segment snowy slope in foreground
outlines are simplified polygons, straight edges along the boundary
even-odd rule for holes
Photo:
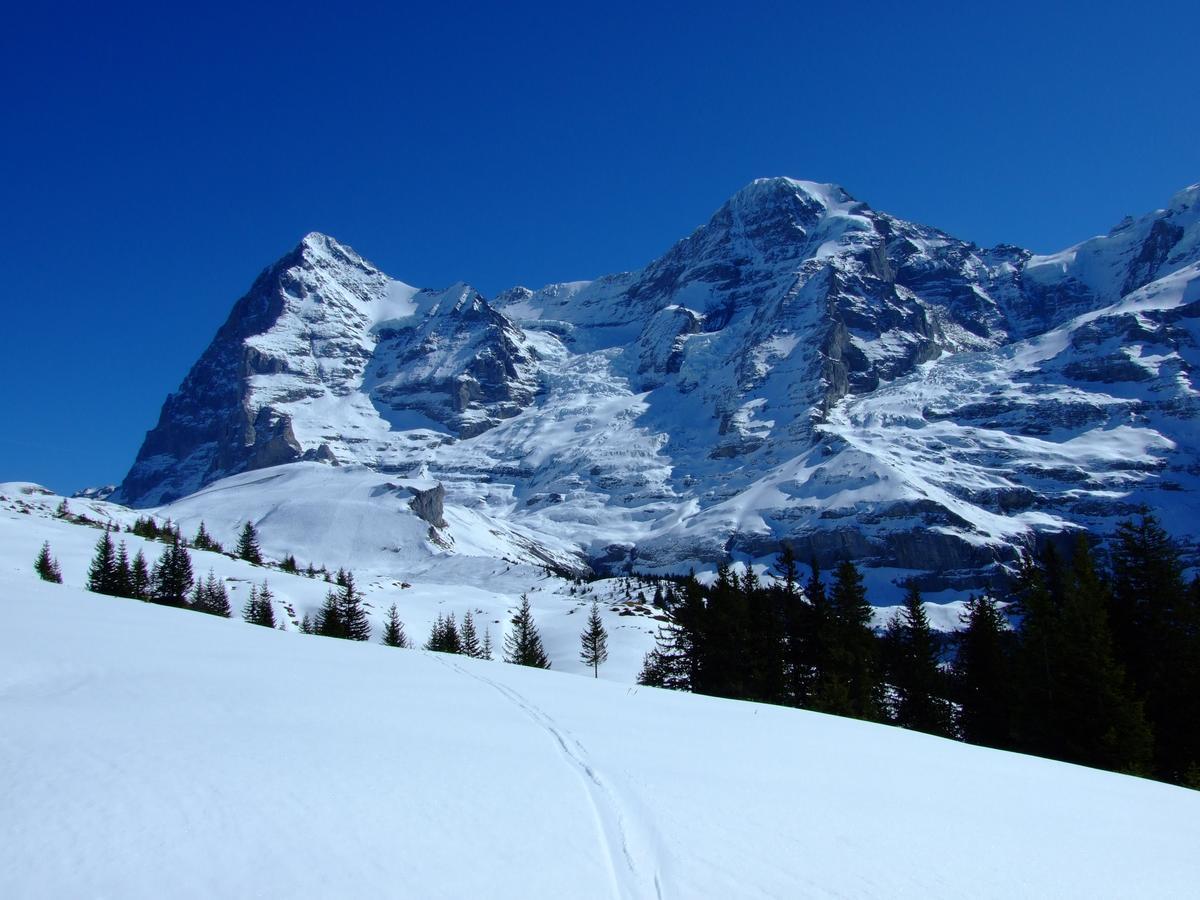
[[[1200,874],[1193,843],[1200,823],[1200,794],[1164,785],[805,712],[640,689],[508,666],[276,632],[196,614],[95,595],[0,573],[0,718],[5,725],[0,741],[0,893],[9,898],[56,896],[163,896],[666,897],[1191,896]]]

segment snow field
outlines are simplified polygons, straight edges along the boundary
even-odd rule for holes
[[[295,635],[41,582],[6,565],[0,573],[0,711],[0,794],[0,894],[14,898],[61,896],[384,896],[529,898],[1191,896],[1200,870],[1192,845],[1200,819],[1200,794],[1165,785],[807,712],[617,685],[494,663]]]
[[[395,602],[410,641],[423,645],[437,616],[453,614],[460,623],[467,610],[473,611],[481,640],[488,629],[499,662],[506,628],[522,593],[527,593],[545,647],[555,670],[591,675],[579,659],[579,638],[592,598],[598,599],[609,638],[609,661],[600,667],[599,678],[633,683],[659,623],[626,605],[639,591],[625,592],[620,579],[606,580],[580,587],[530,564],[471,554],[469,540],[495,548],[496,556],[514,548],[483,527],[452,529],[468,545],[465,553],[433,552],[423,544],[428,527],[407,510],[390,509],[385,502],[357,502],[342,475],[367,477],[368,486],[384,480],[382,476],[309,464],[245,474],[230,480],[262,481],[258,487],[241,485],[239,490],[210,489],[157,513],[162,521],[168,513],[189,538],[201,523],[230,551],[245,520],[243,504],[266,513],[255,517],[265,558],[276,561],[293,552],[302,570],[309,561],[332,571],[345,566],[355,577],[372,624],[372,641],[379,641],[388,608]],[[32,574],[32,563],[44,541],[49,541],[67,584],[82,589],[101,529],[53,518],[61,496],[23,492],[37,487],[13,483],[0,485],[0,572],[17,578]],[[189,549],[194,573],[199,580],[211,570],[225,584],[234,616],[239,618],[251,585],[268,581],[275,598],[276,615],[294,632],[305,613],[315,615],[331,586],[323,581],[250,564],[221,554]],[[140,513],[113,504],[67,499],[71,513],[130,526]],[[140,548],[151,567],[167,545],[122,532],[113,538],[126,543],[130,559]],[[331,485],[327,497],[318,491],[322,484]],[[306,471],[323,479],[302,478]],[[644,591],[652,599],[653,586]]]

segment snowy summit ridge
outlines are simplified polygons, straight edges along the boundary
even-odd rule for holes
[[[639,271],[485,297],[464,282],[436,291],[396,282],[337,240],[315,232],[260,275],[164,408],[114,499],[140,507],[168,503],[239,473],[300,461],[356,466],[442,482],[448,505],[471,509],[593,566],[675,569],[735,556],[760,558],[790,540],[800,556],[831,562],[848,555],[872,566],[927,572],[959,585],[985,582],[1024,539],[1084,527],[1106,528],[1144,502],[1155,506],[1181,535],[1194,532],[1198,441],[1195,372],[1200,311],[1200,184],[1176,194],[1169,205],[1054,255],[1038,255],[1009,245],[986,249],[873,209],[838,186],[771,177],[754,181],[725,202],[706,223]]]

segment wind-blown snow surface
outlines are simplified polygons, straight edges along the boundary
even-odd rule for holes
[[[7,898],[59,897],[368,896],[544,898],[931,897],[1191,897],[1200,874],[1194,843],[1200,820],[1200,795],[1180,788],[807,712],[623,686],[494,663],[291,634],[49,584],[0,571],[0,794],[0,893]]]
[[[755,181],[722,205],[708,222],[641,270],[484,298],[466,284],[425,291],[395,281],[334,239],[313,233],[258,279],[164,409],[114,498],[143,507],[161,506],[245,472],[300,461],[354,466],[445,484],[448,504],[497,525],[525,549],[569,566],[682,572],[732,558],[763,563],[786,539],[801,557],[829,565],[849,556],[871,568],[917,574],[925,590],[974,589],[994,582],[1021,543],[1083,527],[1104,530],[1145,503],[1158,508],[1181,537],[1195,537],[1200,458],[1198,389],[1193,375],[1200,356],[1200,184],[1184,190],[1162,208],[1053,256],[1037,256],[1010,245],[987,249],[872,209],[837,186],[776,177]],[[248,491],[244,515],[261,515]]]

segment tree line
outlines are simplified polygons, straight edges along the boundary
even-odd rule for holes
[[[89,568],[86,586],[88,591],[190,609],[227,618],[233,616],[225,586],[211,570],[203,580],[196,579],[188,550],[177,529],[164,530],[151,519],[139,519],[134,529],[149,538],[151,529],[161,538],[165,533],[170,541],[152,568],[140,548],[131,560],[125,542],[112,540],[115,529],[107,528],[98,542]],[[302,633],[355,641],[369,641],[372,631],[364,597],[350,571],[339,569],[320,609],[311,617],[306,611],[298,626]],[[479,637],[472,610],[468,610],[459,624],[452,613],[438,616],[423,649],[491,660],[494,656],[489,628]],[[504,642],[502,658],[508,663],[547,669],[552,666],[533,618],[529,597],[523,594]],[[590,617],[581,636],[581,659],[598,678],[598,666],[607,660],[607,634],[600,617],[598,605],[593,601]],[[249,623],[286,630],[285,619],[275,617],[273,595],[267,581],[252,586],[241,615]],[[412,647],[394,602],[388,611],[380,643],[404,649]],[[247,521],[238,540],[237,558],[261,565],[262,559],[255,528]],[[35,572],[46,581],[62,583],[61,569],[46,541],[34,562]],[[202,522],[191,546],[200,549],[222,552]]]
[[[1022,553],[1011,589],[996,596],[971,597],[959,632],[944,638],[932,630],[917,586],[909,583],[900,610],[879,634],[860,571],[847,560],[836,567],[828,580],[814,563],[805,579],[789,549],[783,548],[768,584],[751,571],[739,576],[723,565],[707,587],[691,576],[670,587],[662,598],[669,615],[638,677],[642,684],[797,707],[887,723],[957,739],[1200,788],[1200,580],[1187,581],[1181,550],[1149,513],[1120,525],[1103,555],[1098,542],[1081,533],[1065,555],[1047,542],[1039,552]]]

